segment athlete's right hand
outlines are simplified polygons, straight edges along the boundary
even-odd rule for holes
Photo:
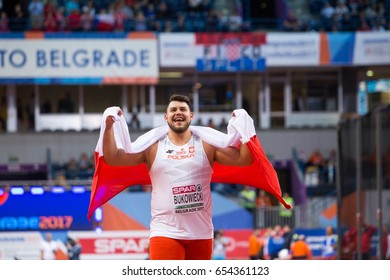
[[[115,121],[115,116],[109,115],[108,117],[107,115],[106,122],[106,129],[110,129],[113,125]],[[123,114],[123,112],[120,108],[117,113],[120,118]]]

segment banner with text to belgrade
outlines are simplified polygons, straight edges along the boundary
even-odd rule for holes
[[[121,33],[113,35],[107,34],[84,34],[84,36],[60,33],[56,34],[36,33],[32,37],[26,33],[19,33],[12,36],[0,36],[0,83],[26,83],[31,82],[35,84],[121,84],[125,83],[154,84],[158,82],[157,40],[154,33],[145,33],[137,34]]]

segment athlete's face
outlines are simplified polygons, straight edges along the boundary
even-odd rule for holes
[[[191,123],[192,117],[193,119],[193,114],[190,110],[189,106],[184,102],[177,101],[173,101],[169,103],[165,117],[164,117],[167,122],[169,126],[173,131],[177,133],[181,133],[187,130]]]

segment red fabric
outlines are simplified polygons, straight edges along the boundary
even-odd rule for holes
[[[226,166],[216,163],[214,165],[214,172],[212,178],[212,182],[229,183],[247,185],[262,189],[275,196],[288,210],[292,207],[282,199],[282,194],[276,172],[266,156],[256,135],[247,143],[254,159],[252,165],[243,167],[241,166]],[[146,185],[151,184],[148,170],[145,164],[134,166],[126,166],[122,167],[114,166],[110,166],[105,163],[103,157],[99,157],[98,153],[95,151],[95,171],[93,179],[90,203],[87,217],[90,218],[94,211],[126,188],[135,185]]]

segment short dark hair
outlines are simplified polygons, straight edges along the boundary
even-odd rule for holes
[[[182,94],[174,94],[170,96],[169,103],[173,101],[185,102],[189,107],[191,111],[191,101],[190,97]]]

